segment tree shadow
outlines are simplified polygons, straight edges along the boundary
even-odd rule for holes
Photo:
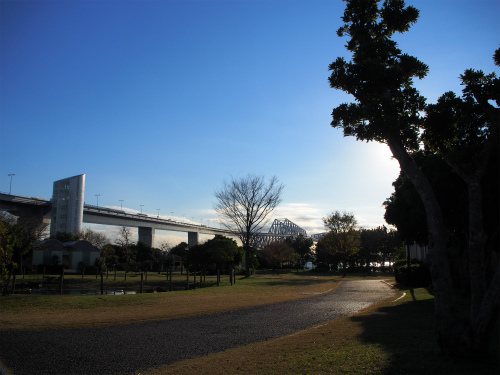
[[[409,290],[410,293],[413,301],[417,301],[414,288],[399,284],[397,284],[392,288],[397,289],[405,293],[406,293],[406,290]]]
[[[485,374],[500,373],[500,368],[498,360],[498,354],[493,351],[488,359],[475,361],[445,357],[439,352],[435,335],[433,314],[434,308],[434,299],[425,299],[417,300],[413,289],[410,289],[414,301],[387,307],[383,307],[369,313],[354,316],[349,319],[362,325],[363,331],[358,337],[367,344],[382,346],[383,350],[388,353],[391,359],[389,365],[380,373],[387,374],[403,373],[408,374]]]

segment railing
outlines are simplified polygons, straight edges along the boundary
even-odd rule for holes
[[[181,222],[169,219],[165,219],[141,213],[137,213],[135,214],[126,212],[122,210],[113,209],[100,206],[96,206],[88,204],[84,204],[84,210],[88,210],[89,212],[93,212],[104,213],[119,216],[125,217],[137,220],[141,220],[158,222],[162,223],[171,224],[193,228],[199,228],[211,230],[216,231],[223,233],[231,233],[228,229],[221,229],[204,225],[197,225],[199,224]]]
[[[39,205],[43,205],[50,204],[51,201],[40,198],[34,197],[30,197],[18,195],[12,195],[7,193],[1,192],[0,193],[2,199],[14,202],[23,203],[27,203]]]

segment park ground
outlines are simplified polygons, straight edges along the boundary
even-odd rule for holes
[[[187,374],[440,374],[500,374],[498,328],[497,324],[491,349],[486,358],[474,360],[449,358],[439,354],[433,330],[433,297],[424,288],[410,289],[395,284],[393,276],[369,276],[394,285],[394,297],[375,304],[354,315],[331,321],[285,337],[233,349],[140,372],[140,374],[155,375],[178,373]],[[292,272],[281,274],[258,274],[248,278],[238,277],[235,284],[231,286],[227,277],[223,278],[219,288],[209,276],[197,290],[115,296],[111,295],[76,296],[16,295],[0,298],[0,330],[68,328],[109,325],[174,318],[225,311],[301,298],[309,298],[315,294],[330,291],[352,278],[368,278],[361,275],[342,278],[337,275]],[[75,277],[66,281],[87,288],[99,288],[99,280],[87,276],[83,279]],[[126,280],[108,281],[107,286],[115,289],[120,287],[137,288],[137,278],[130,277]],[[164,275],[149,275],[147,286],[164,284]],[[174,282],[181,288],[185,276],[174,274]]]

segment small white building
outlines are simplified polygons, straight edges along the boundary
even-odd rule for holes
[[[96,260],[100,255],[98,248],[94,246],[89,242],[85,240],[81,240],[63,243],[55,239],[47,239],[36,244],[35,245],[33,250],[32,265],[53,265],[56,259],[60,265],[67,269],[78,269],[78,265],[82,262],[87,266],[94,266]]]
[[[421,261],[425,261],[427,257],[428,253],[428,247],[425,245],[419,245],[415,243],[414,243],[410,245],[405,245],[405,251],[407,259],[416,259]]]
[[[315,265],[311,262],[309,261],[308,263],[307,261],[304,267],[304,269],[309,270],[311,270],[315,268]]]

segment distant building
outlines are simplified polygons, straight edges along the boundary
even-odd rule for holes
[[[100,255],[98,248],[94,246],[89,242],[85,240],[76,241],[63,243],[55,239],[47,239],[36,244],[35,245],[33,250],[32,265],[36,266],[41,265],[61,265],[66,269],[78,269],[79,264],[83,263],[87,266],[94,266],[96,260]]]
[[[73,234],[77,234],[81,232],[82,228],[84,200],[85,174],[55,181],[53,185],[52,208],[51,216],[50,235],[54,236],[59,232],[64,232]]]
[[[406,257],[410,259],[415,259],[423,261],[425,261],[427,257],[428,253],[428,247],[425,245],[419,245],[415,243],[408,245],[407,243],[405,246]]]

